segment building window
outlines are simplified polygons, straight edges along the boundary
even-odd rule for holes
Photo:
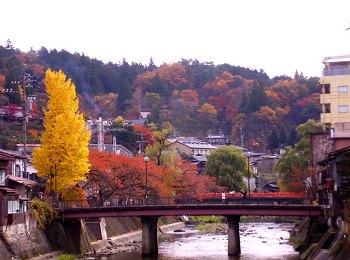
[[[348,105],[340,105],[338,108],[339,113],[348,113]]]
[[[28,202],[26,201],[24,201],[22,202],[21,213],[25,212],[23,213],[28,212]]]
[[[338,86],[338,93],[348,93],[348,86]]]
[[[19,213],[20,209],[19,202],[18,200],[11,201],[13,200],[9,200],[8,203],[8,214],[12,214]]]
[[[331,108],[330,104],[324,104],[324,108],[323,112],[326,113],[331,113]]]
[[[326,94],[330,94],[330,84],[324,84],[323,87],[323,93]]]
[[[20,165],[15,165],[15,176],[17,177],[21,177],[20,174]]]
[[[0,186],[5,186],[5,179],[6,175],[5,170],[1,169],[0,170]]]

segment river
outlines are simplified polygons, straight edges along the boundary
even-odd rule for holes
[[[240,223],[241,253],[241,257],[229,257],[227,254],[227,234],[220,233],[216,234],[211,233],[205,234],[197,231],[191,227],[187,227],[182,230],[185,232],[176,232],[172,231],[164,234],[159,238],[158,257],[142,257],[140,252],[120,253],[112,256],[101,258],[105,260],[140,260],[138,259],[149,260],[153,259],[162,260],[182,260],[186,259],[193,260],[233,260],[237,259],[244,260],[254,260],[258,259],[269,260],[277,259],[296,260],[300,259],[298,253],[294,251],[293,247],[288,244],[289,233],[293,225],[288,223]]]

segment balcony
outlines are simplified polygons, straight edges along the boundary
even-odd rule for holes
[[[342,65],[344,66],[337,66],[329,68],[325,68],[323,71],[323,76],[327,76],[344,75],[350,75],[350,67],[346,65]]]

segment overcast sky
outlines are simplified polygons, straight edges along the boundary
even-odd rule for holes
[[[346,30],[350,25],[350,0],[344,0],[135,0],[62,0],[58,1],[42,0],[0,0],[1,13],[0,18],[0,45],[5,45],[7,39],[11,39],[13,46],[27,52],[32,46],[37,51],[43,46],[50,50],[54,49],[82,53],[92,58],[96,58],[105,62],[120,63],[124,57],[128,62],[147,64],[152,56],[156,66],[165,63],[177,62],[183,59],[196,59],[202,62],[211,61],[215,64],[226,63],[258,70],[262,69],[271,77],[282,75],[294,76],[296,70],[307,76],[321,76],[322,59],[326,56],[350,54],[350,30]]]

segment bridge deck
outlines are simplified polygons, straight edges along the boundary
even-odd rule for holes
[[[200,215],[209,215],[236,216],[246,215],[269,216],[322,216],[324,212],[323,208],[319,206],[301,205],[265,205],[261,204],[257,205],[247,204],[235,205],[229,204],[195,204],[191,205],[141,205],[119,206],[93,207],[78,207],[64,208],[59,210],[61,217],[66,219],[75,218],[104,217],[108,217],[155,216],[176,216],[187,215],[191,216]]]

